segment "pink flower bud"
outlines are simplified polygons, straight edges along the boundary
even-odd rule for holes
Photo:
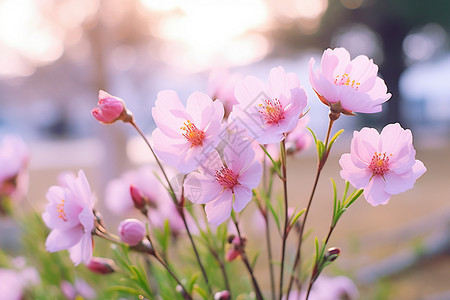
[[[245,247],[246,242],[246,238],[242,236],[242,243],[241,245],[241,241],[238,236],[231,235],[228,237],[228,241],[231,245],[231,247],[225,255],[225,260],[229,262],[232,261],[237,258],[242,254],[243,247]]]
[[[115,272],[116,267],[114,261],[110,259],[98,257],[93,257],[90,262],[86,265],[88,269],[95,273],[100,274],[107,274]]]
[[[231,296],[229,291],[225,290],[223,291],[222,291],[215,293],[214,298],[214,300],[227,300],[231,299]]]
[[[121,222],[120,221],[119,227],[118,229],[121,240],[127,244],[133,246],[139,244],[144,237],[146,233],[146,228],[143,222],[140,221],[136,219],[127,219]]]
[[[113,96],[102,90],[100,90],[98,96],[99,100],[96,107],[91,111],[93,116],[99,121],[106,124],[111,124],[119,120],[126,121],[130,121],[132,117],[130,113],[126,109],[123,101],[119,98]]]
[[[230,262],[234,260],[240,256],[241,255],[241,251],[240,250],[236,250],[233,246],[232,248],[228,250],[228,251],[225,255],[225,260],[228,262]]]
[[[146,205],[146,201],[145,197],[140,190],[140,189],[133,185],[130,185],[130,192],[135,208],[142,210]]]

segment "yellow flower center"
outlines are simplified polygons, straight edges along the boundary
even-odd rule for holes
[[[185,132],[181,134],[190,142],[191,142],[191,146],[195,146],[202,145],[203,140],[205,135],[204,131],[198,129],[191,121],[187,120],[184,124],[185,125],[179,128]]]
[[[334,82],[336,86],[341,86],[343,85],[350,86],[356,90],[358,90],[360,83],[355,81],[350,78],[348,74],[344,74],[341,76],[342,75],[337,75]]]
[[[259,104],[259,111],[262,115],[267,124],[271,124],[276,123],[277,125],[279,121],[285,118],[284,115],[284,111],[280,101],[276,98],[272,100],[265,100],[265,104]]]
[[[69,221],[66,215],[64,209],[65,201],[63,198],[60,203],[56,206],[57,213],[59,214],[58,217],[62,219],[65,222]]]
[[[391,170],[389,168],[389,157],[393,155],[392,154],[388,155],[384,152],[383,154],[375,152],[369,165],[369,169],[372,170],[372,177],[376,175],[381,175],[384,179],[384,175],[387,171]]]

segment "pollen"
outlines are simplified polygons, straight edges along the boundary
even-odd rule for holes
[[[60,203],[56,206],[56,210],[59,215],[57,216],[60,218],[65,222],[69,221],[66,215],[64,209],[65,201],[63,198]]]
[[[237,175],[230,169],[226,167],[222,167],[220,170],[216,170],[215,179],[219,184],[226,188],[232,188],[236,185],[238,184]]]
[[[360,83],[355,81],[350,78],[348,74],[344,74],[341,76],[342,75],[337,75],[334,82],[336,86],[341,86],[343,85],[350,86],[356,90],[358,90],[360,85]]]
[[[259,104],[259,111],[262,115],[267,124],[278,124],[280,120],[284,119],[284,111],[280,101],[276,98],[272,100],[266,100],[265,99],[264,104]]]
[[[369,165],[369,169],[372,170],[372,177],[378,175],[382,176],[384,179],[384,174],[390,170],[389,167],[389,160],[392,155],[392,154],[388,155],[385,153],[381,153],[375,152]]]
[[[205,135],[204,131],[198,129],[191,121],[187,120],[184,124],[185,125],[179,128],[183,131],[185,132],[181,134],[190,142],[191,142],[191,146],[198,146],[203,144],[203,140]]]

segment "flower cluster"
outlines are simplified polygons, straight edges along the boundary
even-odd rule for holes
[[[241,213],[252,201],[263,218],[268,248],[272,299],[278,293],[279,299],[354,299],[359,295],[353,283],[346,277],[328,278],[319,276],[325,267],[337,259],[341,252],[337,247],[328,248],[329,239],[340,217],[362,193],[370,205],[387,204],[391,196],[409,190],[426,170],[424,164],[415,158],[411,132],[396,124],[387,125],[380,134],[375,129],[365,128],[354,132],[350,153],[343,154],[339,162],[342,168],[340,175],[346,181],[344,199],[337,199],[334,180],[334,211],[329,233],[320,245],[316,239],[316,253],[309,278],[296,286],[305,276],[299,276],[304,229],[321,171],[327,160],[333,144],[342,132],[329,136],[333,126],[341,114],[372,113],[381,111],[383,103],[391,97],[384,82],[378,75],[378,67],[368,57],[361,55],[352,60],[345,48],[326,49],[323,54],[320,69],[314,70],[314,59],[310,60],[309,77],[312,88],[322,102],[330,108],[328,132],[323,142],[305,129],[309,118],[306,114],[307,94],[296,74],[286,71],[280,66],[270,70],[267,82],[253,76],[223,73],[212,73],[208,94],[199,91],[193,92],[183,104],[174,90],[165,90],[158,93],[151,115],[157,126],[150,142],[134,121],[123,100],[100,90],[98,106],[91,112],[100,123],[110,124],[120,120],[131,124],[143,138],[155,158],[156,164],[128,172],[110,182],[106,188],[104,204],[111,212],[123,218],[114,234],[107,229],[100,214],[94,208],[95,200],[83,171],[63,177],[59,186],[52,186],[47,193],[48,203],[42,217],[51,231],[47,238],[46,247],[49,252],[69,249],[71,259],[76,265],[83,262],[94,272],[101,274],[113,273],[118,267],[109,259],[93,256],[93,235],[122,246],[115,252],[123,271],[136,281],[141,299],[159,297],[158,290],[167,298],[193,299],[193,294],[197,293],[207,299],[235,299],[226,266],[239,258],[249,274],[256,299],[261,300],[268,292],[260,288],[247,252],[249,237],[244,236],[240,220]],[[314,142],[318,153],[317,174],[306,209],[290,208],[288,198],[287,156],[297,154]],[[195,284],[196,278],[188,280],[178,278],[183,268],[173,269],[168,244],[181,235],[187,236],[203,281]],[[128,250],[151,256],[173,281],[160,280],[158,289],[151,288],[141,268],[129,267]],[[274,264],[269,224],[275,220],[281,245],[281,259]],[[298,237],[293,265],[285,269],[288,237],[294,228]],[[217,267],[209,268],[210,260],[215,260],[226,287],[212,285],[217,277]],[[279,179],[283,191],[281,196],[274,195],[274,181]],[[70,295],[82,292],[71,286]],[[350,183],[356,190],[347,194]],[[279,276],[274,275],[274,267],[279,267]],[[280,279],[276,290],[275,278]]]
[[[7,135],[2,140],[0,147],[0,207],[3,198],[10,197],[14,199],[18,199],[25,195],[28,183],[28,176],[26,170],[29,159],[29,155],[27,147],[22,139],[13,135]]]

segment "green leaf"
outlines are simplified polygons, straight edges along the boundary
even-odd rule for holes
[[[269,198],[264,196],[263,198],[265,202],[267,207],[271,213],[275,221],[279,232],[280,232],[280,221],[278,215],[272,205]]]
[[[258,251],[253,258],[250,264],[252,269],[254,269],[255,266],[258,258],[259,258],[260,252],[261,251]]]
[[[336,219],[336,215],[338,214],[339,205],[337,197],[337,191],[336,184],[333,178],[330,178],[331,182],[332,182],[333,190],[333,223]]]
[[[344,192],[343,198],[341,199],[346,199],[350,183],[347,181],[346,182]]]
[[[280,164],[277,164],[272,157],[268,152],[264,146],[260,144],[260,146],[264,152],[268,157],[271,161],[273,165],[273,167],[276,172],[280,178],[282,177],[280,168]]]
[[[317,236],[315,239],[315,245],[316,257],[316,261],[318,260],[319,256],[319,244]]]
[[[199,286],[200,285],[195,284],[193,290],[199,294],[203,299],[208,300],[209,298],[209,294],[203,289]]]
[[[337,138],[344,132],[344,129],[342,129],[337,132],[335,134],[331,139],[329,143],[327,151],[329,151]]]
[[[192,293],[194,286],[199,276],[199,274],[194,274],[191,278],[186,286],[187,291],[190,293]]]
[[[318,155],[319,162],[322,158],[323,154],[325,146],[324,146],[323,142],[317,139],[317,137],[313,131],[308,126],[307,129],[309,130],[313,137],[316,147]]]
[[[357,200],[361,195],[364,191],[364,189],[361,189],[359,190],[350,198],[345,206],[347,208]]]
[[[291,227],[295,225],[295,224],[299,218],[306,210],[306,208],[304,208],[292,217],[291,216],[291,220],[290,223],[289,223]]]
[[[138,296],[141,295],[140,291],[131,287],[125,286],[115,285],[117,286],[110,286],[107,288],[108,292],[119,292],[130,295],[134,295]]]
[[[146,277],[146,275],[144,275],[144,271],[133,265],[130,267],[132,274],[136,277],[134,277],[137,284],[146,292],[148,297],[150,297],[152,293]]]

